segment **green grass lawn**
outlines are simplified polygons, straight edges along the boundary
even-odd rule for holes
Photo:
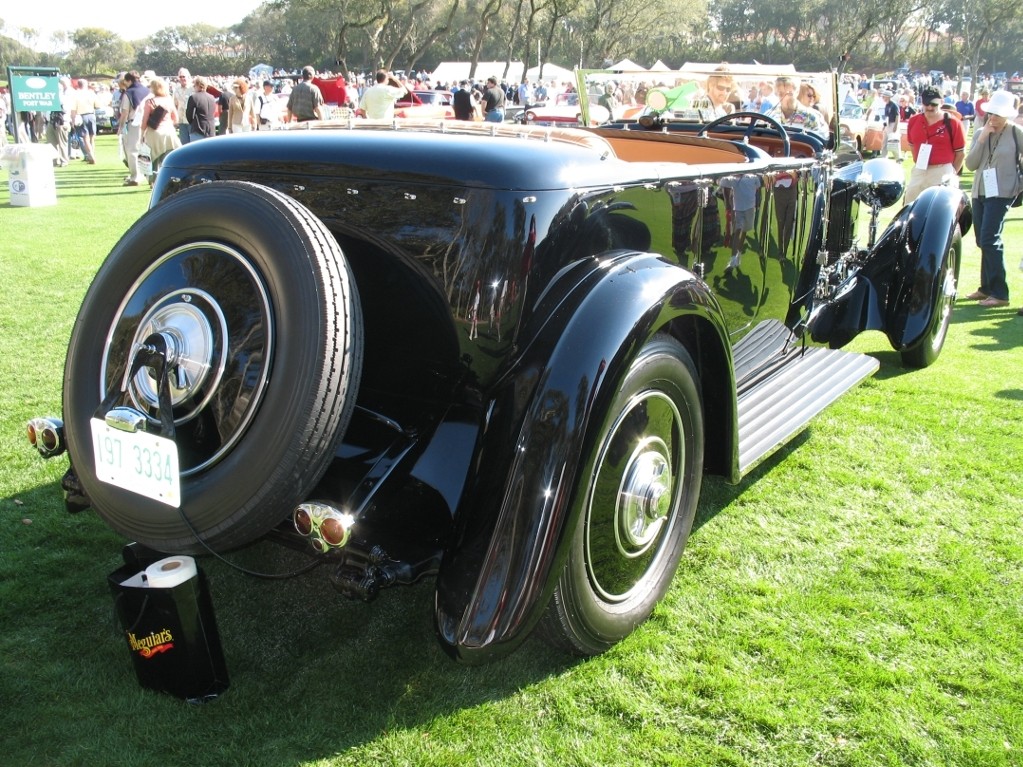
[[[147,190],[121,187],[124,172],[112,137],[100,138],[99,163],[56,169],[59,205],[45,208],[11,208],[5,184],[0,196],[0,726],[3,765],[138,765],[680,765],[1023,766],[1023,382],[1023,278],[1016,267],[1023,252],[1023,209],[1012,209],[1007,230],[1012,309],[989,310],[960,302],[941,359],[929,369],[907,372],[880,333],[863,334],[852,346],[881,360],[880,373],[814,420],[801,436],[736,487],[708,478],[695,530],[672,588],[649,622],[603,657],[571,659],[532,639],[509,659],[474,669],[448,661],[433,638],[431,583],[385,592],[370,606],[343,601],[320,572],[281,583],[255,580],[205,558],[232,688],[210,705],[194,707],[138,687],[113,609],[105,576],[119,566],[122,541],[90,512],[66,515],[58,483],[67,459],[44,462],[29,450],[23,434],[27,417],[59,413],[64,352],[81,297],[105,254],[148,204]],[[294,563],[285,552],[259,546],[234,556],[240,564],[285,570]],[[976,289],[979,261],[972,234],[966,236],[960,294]]]

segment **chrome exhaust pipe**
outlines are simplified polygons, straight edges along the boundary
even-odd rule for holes
[[[339,549],[346,546],[356,519],[350,514],[344,512],[328,503],[320,501],[307,501],[298,505],[293,512],[293,523],[297,532],[303,536],[309,538],[312,546],[318,553],[325,553],[333,549]]]
[[[66,451],[66,445],[63,420],[53,417],[40,417],[31,419],[26,425],[27,438],[31,445],[45,458],[51,458],[60,455]]]

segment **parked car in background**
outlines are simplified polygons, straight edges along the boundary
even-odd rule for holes
[[[517,115],[517,122],[546,126],[575,127],[583,124],[581,113],[579,94],[575,92],[557,94],[555,98],[544,103],[530,106]],[[602,124],[608,121],[611,117],[609,110],[597,104],[590,104],[589,125],[593,126]]]
[[[395,102],[395,117],[407,119],[454,119],[454,113],[451,92],[442,90],[413,90]]]
[[[95,115],[97,131],[102,132],[117,133],[119,114],[112,106],[101,106],[95,110]]]
[[[839,113],[840,138],[858,151],[863,151],[868,122],[868,113],[866,108],[858,103],[846,102],[841,105]]]
[[[699,124],[647,109],[640,118],[584,129],[450,121],[392,124],[317,122],[187,144],[164,158],[148,210],[123,236],[97,272],[74,323],[63,373],[63,421],[39,418],[29,424],[29,438],[42,454],[71,457],[62,482],[70,511],[90,507],[116,532],[146,548],[154,563],[167,553],[220,554],[266,539],[306,553],[342,595],[367,602],[388,586],[431,581],[435,632],[443,649],[459,661],[481,662],[507,655],[536,630],[558,647],[586,656],[606,651],[648,617],[671,584],[693,524],[705,472],[736,484],[830,404],[879,368],[876,357],[842,348],[864,330],[879,331],[911,369],[934,364],[943,348],[956,294],[962,236],[971,228],[970,201],[959,189],[932,186],[877,235],[877,213],[901,201],[904,173],[896,162],[841,159],[834,137],[784,127],[768,115],[741,111]],[[808,73],[828,112],[834,116],[837,90],[832,73]],[[859,245],[860,206],[870,210],[868,242]],[[562,100],[574,119],[594,107]],[[751,82],[785,74],[763,68]]]

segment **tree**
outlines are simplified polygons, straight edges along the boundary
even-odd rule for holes
[[[470,58],[470,69],[469,78],[474,80],[476,68],[481,58],[488,31],[501,12],[503,5],[503,0],[486,0],[479,12],[478,19],[478,31],[472,43]]]
[[[0,35],[0,72],[5,78],[7,66],[29,66],[44,65],[38,53],[23,45],[12,38]]]
[[[1017,3],[1000,3],[993,0],[974,0],[968,4],[960,5],[948,2],[943,5],[958,64],[958,71],[961,78],[964,67],[968,64],[973,75],[972,84],[976,84],[976,74],[980,72],[982,57],[991,40],[996,36],[999,30],[1019,22],[1023,15],[1023,9]]]
[[[131,45],[112,32],[104,29],[90,27],[76,30],[70,35],[74,46],[67,59],[69,70],[84,74],[103,72],[114,73],[123,66],[123,62],[133,60],[134,50]]]

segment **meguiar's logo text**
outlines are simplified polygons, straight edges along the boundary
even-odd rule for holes
[[[157,654],[170,650],[174,647],[173,640],[173,636],[170,630],[166,629],[162,631],[154,632],[147,636],[140,639],[136,637],[134,633],[128,632],[128,638],[130,647],[133,652],[138,652],[141,657],[145,658],[149,658]]]

